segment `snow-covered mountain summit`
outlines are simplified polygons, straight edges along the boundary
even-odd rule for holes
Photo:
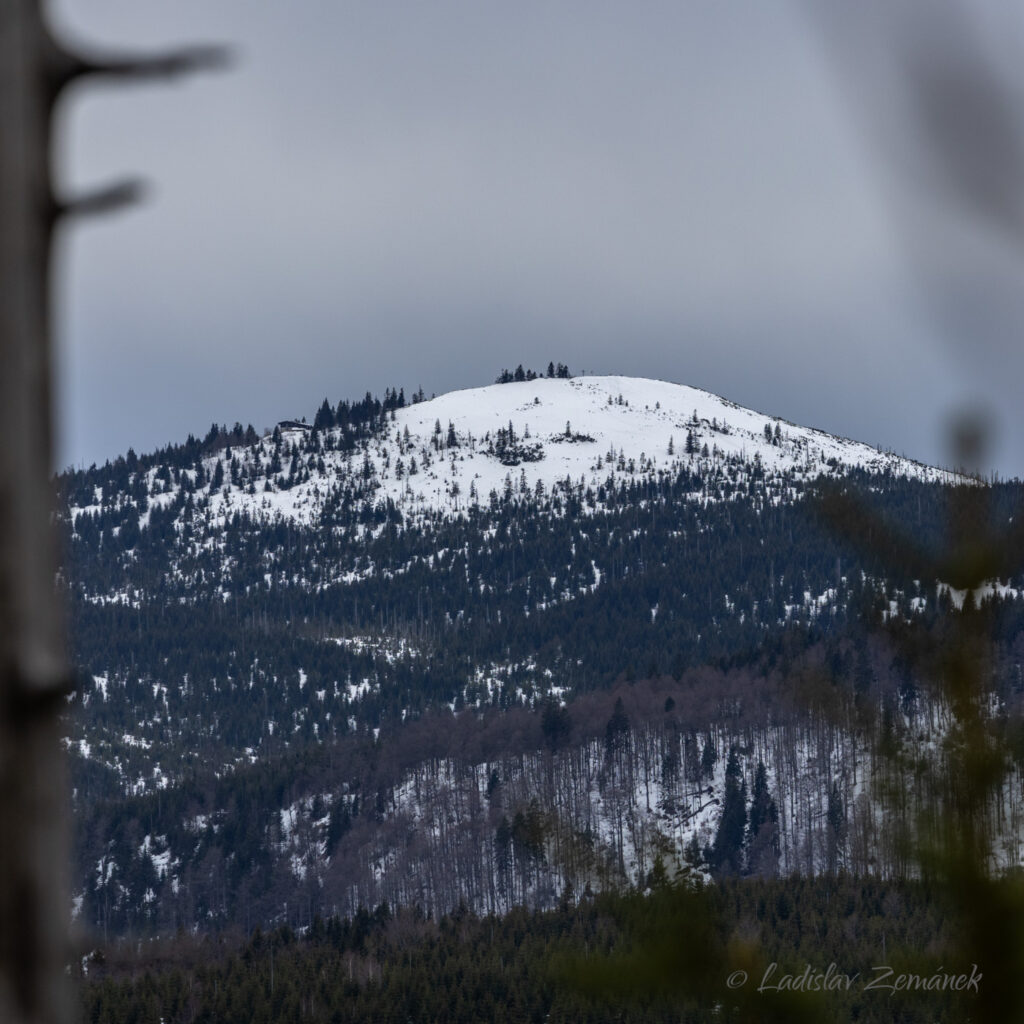
[[[858,443],[750,410],[706,391],[664,381],[618,376],[544,378],[453,392],[398,412],[397,427],[409,430],[413,444],[429,442],[439,422],[443,432],[452,423],[457,440],[476,442],[471,452],[448,453],[463,494],[474,479],[480,496],[501,488],[509,467],[499,459],[478,457],[502,428],[512,426],[521,448],[540,445],[538,461],[507,459],[508,466],[521,466],[529,485],[541,480],[547,488],[568,477],[597,485],[611,472],[632,475],[673,471],[687,464],[738,458],[752,465],[757,459],[766,473],[785,472],[812,476],[843,466],[929,479],[947,478],[948,474]],[[428,498],[429,488],[410,488]],[[387,489],[394,497],[406,489]]]
[[[148,469],[143,481],[151,509],[173,505],[183,487],[193,491],[213,524],[242,511],[257,519],[317,523],[329,508],[392,505],[407,522],[428,515],[456,515],[503,497],[538,498],[573,489],[580,493],[688,472],[700,482],[699,499],[717,501],[751,480],[764,480],[768,490],[783,494],[791,484],[855,468],[932,481],[951,480],[951,474],[859,443],[749,410],[703,390],[663,381],[619,376],[569,378],[545,377],[463,390],[389,410],[356,437],[340,425],[318,429],[297,420],[284,421],[270,434],[205,455],[201,470],[183,469],[176,480],[158,466]],[[92,502],[74,502],[70,517],[117,500],[97,487]]]
[[[228,512],[227,506],[303,520],[315,518],[333,478],[357,476],[370,485],[375,501],[390,501],[407,513],[442,511],[457,513],[470,505],[488,503],[492,494],[553,492],[567,482],[597,488],[612,478],[618,481],[673,474],[686,467],[708,477],[758,469],[767,475],[806,479],[855,467],[930,480],[949,479],[949,474],[859,443],[749,410],[703,390],[662,381],[618,376],[542,378],[457,391],[398,409],[377,436],[351,452],[323,452],[325,474],[313,472],[307,480],[284,489],[264,469],[271,457],[269,437],[244,457],[258,459],[256,494],[235,488],[221,494],[215,511]],[[307,428],[289,426],[282,431],[285,440],[303,446]]]

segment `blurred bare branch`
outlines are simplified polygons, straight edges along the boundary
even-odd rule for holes
[[[107,55],[75,55],[57,47],[51,54],[51,74],[58,90],[79,79],[114,79],[119,82],[146,81],[172,78],[199,71],[226,70],[232,63],[232,52],[224,46],[189,46],[165,53],[147,56]]]
[[[138,203],[145,193],[145,186],[141,181],[134,179],[126,180],[67,201],[60,205],[58,212],[61,216],[85,216],[100,215],[116,211],[124,207]]]

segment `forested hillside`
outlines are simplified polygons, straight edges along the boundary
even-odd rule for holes
[[[359,912],[352,920],[318,920],[302,935],[285,926],[246,937],[189,938],[95,950],[81,965],[84,1019],[102,1021],[141,1019],[239,1024],[254,1022],[481,1021],[629,1022],[635,1024],[707,1021],[707,994],[716,993],[716,1020],[818,1020],[926,1024],[934,1020],[967,1020],[976,1002],[976,990],[895,990],[900,980],[954,977],[945,909],[925,885],[840,880],[725,883],[666,908],[676,898],[657,889],[650,897],[584,899],[544,913],[518,909],[503,917],[479,917],[462,910],[435,921],[384,906]],[[667,980],[652,963],[671,939],[676,953],[701,944],[697,963],[709,976],[694,985],[689,972],[677,968]],[[727,949],[758,949],[750,978],[730,992],[724,983]],[[805,976],[815,977],[818,989],[797,994],[756,989]],[[896,968],[888,975],[876,966],[882,948]],[[830,963],[839,980],[851,983],[822,988]],[[690,936],[663,931],[679,924],[686,912]]]
[[[80,919],[106,935],[190,927],[311,926],[314,919],[386,902],[440,915],[464,904],[480,912],[543,906],[612,884],[646,885],[655,872],[683,869],[702,875],[898,871],[900,857],[870,796],[877,760],[860,724],[876,710],[892,734],[941,742],[949,717],[886,633],[941,631],[950,608],[993,619],[997,643],[993,674],[1003,714],[1014,713],[1022,698],[1020,578],[995,580],[967,598],[942,579],[912,578],[839,539],[822,519],[818,497],[824,485],[853,494],[884,521],[910,528],[922,549],[942,550],[953,489],[978,484],[740,408],[694,389],[626,378],[571,378],[552,368],[552,376],[516,377],[489,388],[406,403],[403,391],[321,406],[311,422],[285,421],[268,433],[215,427],[201,440],[61,476],[66,556],[61,582],[70,603],[79,685],[67,712],[77,821],[76,902]],[[1019,863],[1020,786],[1016,774],[1005,794],[1005,863]],[[1011,483],[990,487],[994,520],[1008,523],[1024,490]]]

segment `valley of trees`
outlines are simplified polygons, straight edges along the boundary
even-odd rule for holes
[[[95,1023],[161,1019],[167,1024],[281,1024],[402,1021],[473,1022],[703,1022],[713,1001],[717,1020],[915,1022],[969,1019],[976,1003],[974,991],[891,991],[896,975],[927,979],[971,971],[949,959],[948,913],[937,893],[919,884],[882,882],[841,877],[825,880],[723,882],[690,895],[654,890],[650,896],[588,896],[545,912],[516,909],[503,916],[477,916],[461,908],[435,922],[411,910],[363,909],[348,920],[318,918],[302,935],[286,925],[246,936],[190,937],[98,947],[82,962],[83,1019]],[[800,978],[808,967],[823,974],[831,965],[854,980],[850,986],[795,996],[766,988],[785,974]],[[650,962],[665,956],[677,962],[668,985]],[[747,984],[733,990],[726,983],[741,962],[749,967]],[[705,977],[696,986],[681,957],[690,952]],[[642,997],[622,981],[626,972],[646,983]],[[680,909],[688,911],[687,934],[674,933]],[[684,902],[666,918],[665,900]],[[874,968],[894,964],[892,979]]]

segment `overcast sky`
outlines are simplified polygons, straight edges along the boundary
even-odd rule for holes
[[[228,41],[237,51],[233,70],[176,84],[76,92],[61,109],[59,176],[71,192],[137,173],[153,184],[145,206],[70,229],[60,247],[60,465],[85,464],[206,432],[212,421],[268,426],[285,417],[312,415],[320,402],[401,386],[435,393],[492,382],[501,367],[563,361],[575,372],[637,374],[705,387],[744,405],[930,461],[945,461],[944,417],[967,398],[987,395],[1002,412],[1002,440],[992,465],[1005,475],[1024,475],[1017,361],[1004,374],[980,371],[962,351],[938,341],[866,138],[851,115],[826,49],[793,5],[697,2],[453,3],[219,0],[57,0],[53,20],[65,35],[96,43],[153,49],[180,42]]]

